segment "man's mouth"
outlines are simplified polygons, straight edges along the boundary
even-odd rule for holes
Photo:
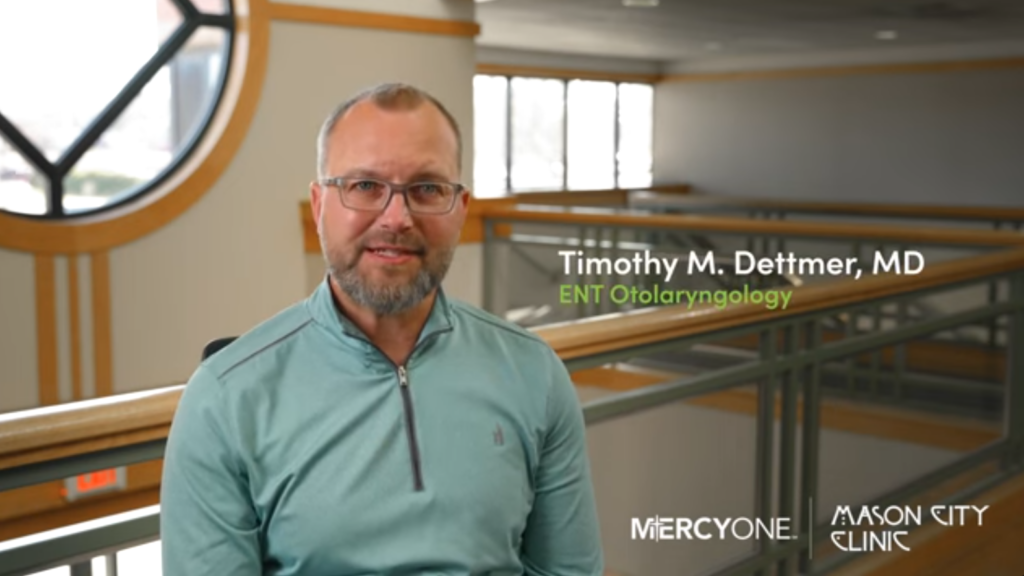
[[[414,257],[421,257],[423,253],[422,250],[406,248],[399,246],[382,245],[380,246],[366,246],[365,251],[379,258],[390,260],[405,260]]]

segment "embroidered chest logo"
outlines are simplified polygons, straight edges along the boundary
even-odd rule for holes
[[[496,427],[493,433],[493,439],[496,446],[504,446],[504,439],[503,430],[499,423]]]

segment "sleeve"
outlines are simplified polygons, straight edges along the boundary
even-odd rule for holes
[[[237,448],[224,422],[226,411],[222,405],[220,384],[202,365],[187,384],[174,417],[166,447],[162,477],[160,527],[164,576],[249,576],[262,574],[262,563],[258,537],[258,522],[250,497],[243,466],[237,456]]]
[[[586,445],[585,424],[575,389],[563,364],[552,352],[554,362],[552,383],[547,400],[547,428],[540,451],[540,458],[536,472],[534,505],[528,517],[523,542],[523,561],[527,576],[600,576],[603,572],[603,558],[598,521]]]

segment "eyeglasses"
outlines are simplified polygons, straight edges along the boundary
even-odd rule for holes
[[[456,197],[466,189],[461,184],[445,182],[416,182],[403,185],[366,178],[355,178],[333,177],[319,181],[321,185],[337,187],[340,191],[340,197],[343,205],[350,209],[362,211],[381,211],[386,208],[395,192],[402,193],[409,213],[434,215],[445,214],[451,211],[454,206]]]

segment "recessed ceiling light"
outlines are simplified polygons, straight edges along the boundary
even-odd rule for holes
[[[623,5],[627,7],[657,7],[659,4],[659,0],[622,0]]]
[[[881,30],[875,33],[875,37],[879,40],[896,40],[898,36],[897,31],[893,30]]]

